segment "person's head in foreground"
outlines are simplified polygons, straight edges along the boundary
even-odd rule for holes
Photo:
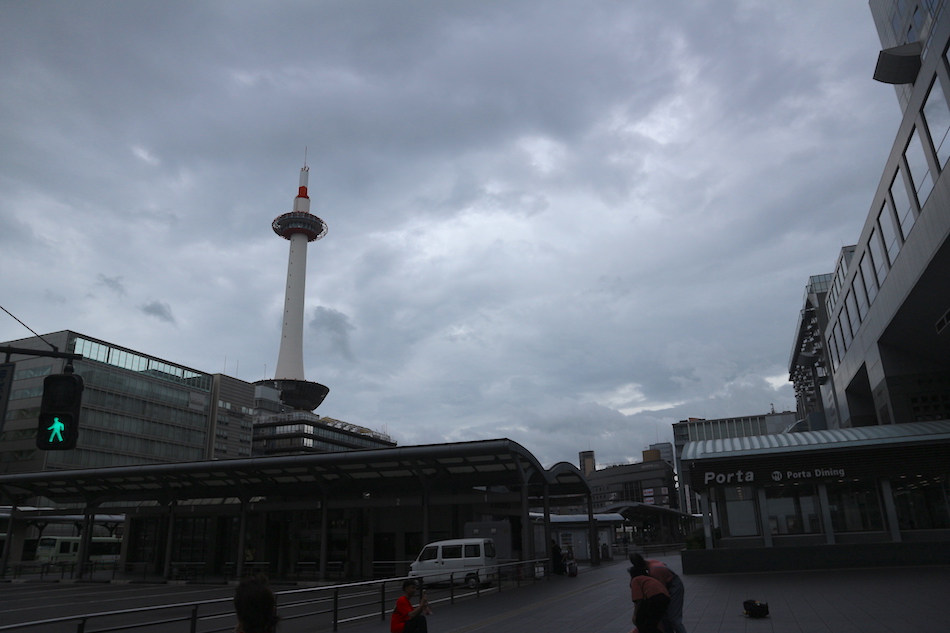
[[[234,598],[235,610],[238,621],[235,633],[275,633],[279,617],[276,611],[276,598],[268,585],[266,577],[262,575],[258,575],[244,578],[238,586]]]

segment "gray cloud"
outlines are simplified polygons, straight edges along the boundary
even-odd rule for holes
[[[310,321],[310,327],[317,344],[322,350],[339,359],[350,361],[354,360],[349,338],[350,332],[356,329],[345,314],[333,309],[318,305]]]
[[[106,287],[121,296],[125,296],[127,292],[122,280],[122,276],[108,277],[100,273],[97,277],[98,279],[98,284]]]
[[[311,209],[329,223],[329,234],[308,248],[306,372],[332,389],[319,413],[391,432],[400,443],[510,436],[550,464],[592,447],[604,463],[633,460],[648,443],[671,439],[669,424],[688,416],[746,415],[795,406],[791,387],[781,381],[807,276],[831,271],[840,246],[856,240],[900,116],[892,89],[870,80],[879,47],[867,6],[811,0],[794,3],[641,3],[520,0],[423,4],[368,0],[274,5],[243,2],[86,3],[0,3],[0,238],[4,252],[0,288],[5,306],[43,333],[68,328],[210,372],[235,358],[245,380],[264,379],[276,364],[288,244],[270,231],[272,217],[290,210],[305,146],[309,147]],[[164,300],[106,302],[87,293],[90,279],[118,294],[143,286]],[[21,337],[15,325],[0,323],[0,341]]]
[[[155,300],[140,306],[140,310],[147,315],[154,317],[162,321],[174,324],[175,323],[175,319],[172,313],[170,305],[167,303]]]

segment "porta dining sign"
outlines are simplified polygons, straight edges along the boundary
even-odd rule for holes
[[[842,467],[832,468],[794,469],[784,469],[761,472],[750,470],[740,469],[729,471],[706,470],[703,474],[702,481],[705,486],[720,485],[751,484],[756,482],[795,483],[824,480],[839,479],[846,477],[846,470]]]

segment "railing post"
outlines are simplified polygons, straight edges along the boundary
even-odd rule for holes
[[[385,621],[386,606],[385,595],[385,581],[382,581],[380,587],[380,611],[381,621]]]
[[[334,632],[338,631],[338,626],[339,620],[338,616],[339,598],[339,589],[334,589],[333,600],[333,630]]]
[[[198,611],[198,605],[194,605],[191,616],[191,624],[190,633],[197,633]]]
[[[77,633],[84,633],[85,627],[85,626],[87,619],[85,618],[81,618],[77,626]]]

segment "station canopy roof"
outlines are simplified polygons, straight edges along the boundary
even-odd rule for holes
[[[950,458],[950,420],[933,421],[768,435],[690,442],[684,446],[681,459],[684,480],[696,490],[739,482],[753,482],[780,485],[868,479],[882,476],[902,478],[922,477],[945,472]]]
[[[689,461],[784,454],[807,451],[839,450],[871,447],[908,445],[938,441],[950,442],[950,420],[860,427],[709,440],[689,442],[684,447],[681,458],[683,462]]]
[[[6,502],[20,503],[37,495],[58,503],[131,504],[144,501],[168,502],[201,499],[286,499],[365,494],[408,493],[424,488],[431,493],[456,493],[473,489],[506,488],[519,491],[523,483],[527,484],[529,498],[572,499],[591,493],[583,474],[574,466],[563,461],[546,470],[522,445],[508,439],[296,455],[54,471],[0,475],[0,497]]]

